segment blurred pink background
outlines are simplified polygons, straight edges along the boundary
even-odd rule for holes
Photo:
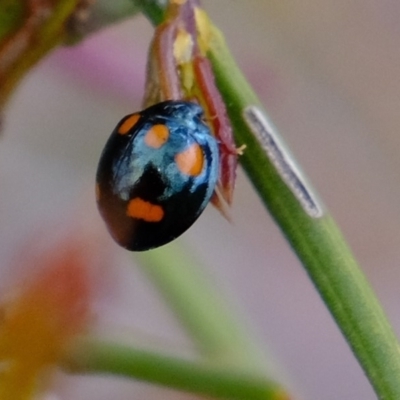
[[[400,104],[400,2],[390,0],[258,1],[207,0],[202,3],[223,32],[239,65],[255,88],[270,115],[340,226],[383,304],[396,331],[400,330]],[[1,276],[6,277],[8,261],[23,245],[25,238],[54,225],[66,225],[76,210],[87,210],[87,218],[96,230],[105,230],[95,207],[94,178],[99,155],[108,136],[121,117],[139,109],[143,90],[147,47],[153,30],[145,18],[137,17],[98,33],[75,47],[59,49],[34,69],[15,93],[5,115],[0,150],[0,236]],[[244,174],[240,170],[233,207],[233,224],[228,224],[211,206],[179,241],[190,248],[208,267],[207,273],[250,329],[275,367],[274,374],[298,399],[317,400],[356,399],[371,400],[376,398],[348,347],[299,263],[261,204]],[[190,343],[151,285],[137,269],[129,268],[130,260],[125,251],[112,245],[120,264],[115,262],[114,286],[97,307],[98,318],[104,329],[114,329],[139,338],[149,336],[169,346],[190,348]],[[135,382],[95,377],[66,377],[55,391],[55,396],[66,400],[143,398],[150,399],[185,399],[194,397]]]

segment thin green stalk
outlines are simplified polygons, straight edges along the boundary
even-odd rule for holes
[[[284,234],[306,269],[309,275],[354,352],[379,397],[383,399],[400,399],[400,348],[397,340],[380,305],[333,220],[325,209],[322,216],[310,215],[289,187],[254,134],[243,114],[244,110],[249,106],[261,106],[256,96],[237,67],[228,50],[220,33],[214,28],[214,37],[210,45],[209,56],[212,62],[217,84],[228,108],[228,113],[231,119],[237,144],[246,144],[246,150],[240,160],[260,197],[281,228]],[[154,24],[161,22],[146,10],[142,10]],[[313,189],[306,187],[308,193]]]
[[[177,244],[173,243],[160,249],[144,253],[135,253],[135,257],[144,271],[150,278],[200,348],[204,361],[190,361],[125,345],[115,344],[102,340],[87,338],[77,342],[64,355],[63,366],[74,373],[103,373],[123,376],[210,397],[242,400],[288,400],[289,396],[277,383],[265,377],[265,361],[259,351],[247,337],[241,325],[237,323],[228,309],[223,303],[217,291],[212,290],[201,272],[203,270],[190,255],[185,253]]]
[[[210,359],[220,362],[236,365],[253,370],[263,370],[265,366],[265,361],[256,347],[248,338],[242,326],[236,322],[228,308],[223,304],[216,290],[212,290],[201,273],[202,268],[197,265],[195,260],[175,244],[173,243],[158,250],[154,250],[145,254],[139,254],[135,256],[143,270],[155,284],[190,335],[197,343],[202,353]],[[134,2],[154,25],[160,24],[163,20],[163,8],[160,1],[154,0],[134,0]]]
[[[159,25],[163,20],[164,14],[168,0],[132,0],[136,7],[138,7],[141,11],[154,26]]]
[[[24,2],[16,0],[2,0],[0,3],[0,42],[8,35],[14,32],[20,25],[24,15],[26,5]]]
[[[78,0],[65,0],[56,4],[49,17],[35,29],[25,34],[25,47],[20,48],[20,44],[14,45],[8,43],[7,49],[14,47],[14,52],[12,62],[7,59],[11,56],[6,52],[1,51],[1,46],[5,44],[1,42],[0,49],[0,59],[6,62],[6,66],[2,71],[0,78],[0,109],[4,106],[15,87],[32,66],[40,60],[46,54],[65,39],[66,35],[65,23],[75,11],[78,4]],[[7,39],[13,42],[16,32],[10,32],[10,37],[4,36],[3,41]],[[26,21],[18,21],[22,29]],[[29,16],[27,10],[22,14],[27,19]],[[0,14],[7,12],[7,9],[2,7]],[[18,13],[12,16],[17,17]]]
[[[164,297],[182,324],[207,358],[220,364],[235,365],[248,370],[259,371],[265,369],[265,361],[246,333],[241,324],[236,321],[228,307],[223,303],[216,289],[214,291],[202,273],[203,269],[196,261],[193,256],[184,252],[177,244],[173,243],[160,249],[144,253],[139,253],[135,255],[144,273],[148,275],[159,291]]]
[[[392,400],[400,398],[400,350],[398,342],[381,307],[335,223],[326,211],[322,217],[316,218],[309,215],[290,190],[277,171],[251,130],[243,115],[246,106],[260,106],[260,102],[234,62],[220,33],[214,29],[214,40],[210,45],[209,56],[212,62],[217,84],[228,107],[228,112],[232,122],[237,144],[246,144],[247,148],[240,161],[264,203],[277,222],[304,266],[354,352],[379,397]],[[148,15],[154,24],[161,22]]]
[[[86,339],[69,349],[63,364],[69,371],[77,373],[107,373],[132,378],[189,392],[210,397],[240,400],[288,400],[287,395],[280,390],[276,385],[259,376],[244,374],[237,370],[230,370],[226,368],[220,368],[207,364],[203,364],[173,357],[135,348],[93,339]]]
[[[240,160],[260,197],[281,228],[288,241],[301,261],[365,371],[380,399],[400,400],[400,347],[391,327],[376,297],[357,264],[340,231],[326,211],[322,217],[310,217],[283,180],[251,130],[242,113],[249,106],[261,104],[233,60],[220,33],[215,28],[213,41],[210,45],[209,56],[212,62],[217,84],[228,108],[228,112],[232,122],[237,143],[246,144],[247,148]]]
[[[82,37],[71,27],[75,24],[71,22],[80,6],[79,0],[62,0],[55,2],[50,14],[46,14],[48,10],[44,4],[40,4],[33,6],[28,4],[29,2],[22,0],[0,0],[0,109],[4,106],[21,80],[35,64],[45,57],[50,51],[60,44],[75,42]],[[83,30],[82,35],[86,35],[93,31],[134,14],[139,11],[130,3],[125,4],[124,0],[108,2],[108,8],[103,0],[93,6],[91,18],[87,24],[81,27]],[[37,19],[36,23],[32,25],[32,18]],[[45,13],[38,10],[44,7]]]

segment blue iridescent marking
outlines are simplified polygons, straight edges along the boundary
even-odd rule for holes
[[[119,128],[131,115],[122,119],[113,132],[106,145],[100,160],[97,175],[98,199],[98,207],[111,234],[118,243],[129,250],[146,250],[166,244],[180,235],[192,225],[204,209],[213,195],[219,172],[219,151],[217,142],[202,119],[203,111],[199,105],[183,101],[167,101],[155,105],[139,113],[140,117],[134,126],[125,134],[119,134]],[[139,198],[150,204],[161,207],[164,212],[162,220],[155,222],[149,222],[143,219],[130,217],[127,213],[128,202],[135,198]],[[193,145],[199,146],[202,154],[202,169],[195,175],[186,174],[181,171],[175,160],[176,155],[185,151]],[[169,131],[168,139],[162,146],[155,148],[148,146],[145,139],[147,132],[156,125],[164,125]]]

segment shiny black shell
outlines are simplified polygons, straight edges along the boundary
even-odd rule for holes
[[[96,196],[99,210],[113,238],[124,248],[134,251],[143,251],[161,246],[173,240],[187,230],[197,219],[212,197],[218,176],[219,168],[219,154],[218,145],[202,118],[203,112],[201,107],[194,103],[183,101],[165,101],[123,118],[112,133],[104,149],[99,162],[96,179]]]

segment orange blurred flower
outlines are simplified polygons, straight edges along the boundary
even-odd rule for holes
[[[28,255],[30,264],[36,267],[40,263],[40,270],[33,278],[17,289],[15,294],[1,306],[3,312],[0,323],[0,400],[21,400],[30,399],[49,377],[51,369],[58,361],[72,338],[87,328],[91,292],[88,265],[87,249],[69,238],[40,256],[34,256]]]

